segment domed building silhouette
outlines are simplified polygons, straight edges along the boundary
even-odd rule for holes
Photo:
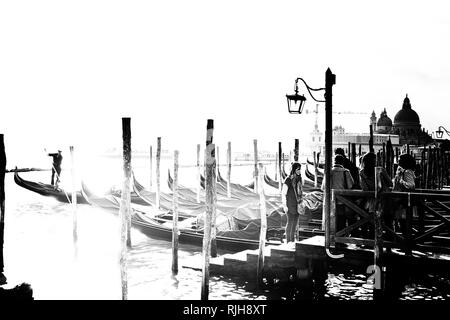
[[[393,122],[387,115],[386,108],[380,115],[380,119],[376,120],[375,112],[372,113],[372,117],[370,119],[370,123],[373,127],[375,133],[386,134],[394,134],[399,136],[399,141],[401,145],[407,144],[416,145],[426,144],[432,141],[432,139],[425,131],[421,129],[420,119],[417,113],[412,108],[410,100],[406,93],[402,107],[395,116]]]
[[[378,121],[377,122],[377,133],[391,133],[393,124],[392,121],[387,115],[386,109],[384,109],[384,110],[380,115],[380,117]]]

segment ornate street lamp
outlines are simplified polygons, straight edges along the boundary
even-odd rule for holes
[[[291,95],[286,94],[288,109],[289,113],[297,114],[301,114],[303,110],[304,104],[306,100],[306,98],[302,95],[298,95],[298,80],[301,78],[297,78],[295,84],[295,94]]]
[[[290,113],[295,113],[300,114],[306,100],[304,96],[298,94],[298,81],[301,80],[305,85],[312,99],[318,102],[325,102],[325,155],[324,186],[324,207],[325,219],[324,223],[325,233],[325,247],[328,255],[333,258],[342,258],[344,255],[332,255],[329,250],[330,246],[330,224],[331,192],[331,187],[330,183],[332,160],[332,87],[336,82],[336,77],[328,67],[325,74],[325,88],[314,89],[308,86],[306,82],[301,78],[297,78],[295,81],[295,94],[291,95],[286,95],[288,103],[288,108]],[[312,91],[321,91],[325,90],[325,100],[318,100],[313,96]]]
[[[449,135],[450,137],[450,132],[443,127],[444,126],[439,126],[438,130],[436,132],[436,136],[439,140],[440,139],[444,136],[443,135],[444,131],[447,133],[447,135]],[[441,129],[445,130],[443,131]]]

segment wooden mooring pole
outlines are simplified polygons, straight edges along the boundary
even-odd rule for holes
[[[258,155],[257,140],[255,139],[253,140],[254,150],[254,192],[257,193],[258,193]]]
[[[71,163],[72,187],[72,193],[71,197],[73,213],[73,238],[75,257],[77,257],[77,242],[78,238],[77,225],[77,198],[76,183],[75,166],[74,151],[74,147],[70,145]]]
[[[259,181],[259,190],[258,188],[259,196],[259,203],[261,219],[260,235],[259,244],[258,258],[257,273],[257,285],[258,287],[262,286],[263,282],[264,257],[264,251],[266,239],[267,229],[267,216],[266,203],[263,185],[263,164],[259,162],[259,173],[258,177]]]
[[[220,181],[218,180],[218,176],[220,171],[219,168],[220,164],[219,159],[219,146],[216,146],[216,182]]]
[[[153,168],[152,170],[153,166],[153,161],[152,150],[152,146],[150,146],[150,170],[149,187],[149,191],[152,191],[153,177]]]
[[[4,274],[4,257],[3,253],[4,243],[4,236],[5,214],[5,191],[4,184],[6,165],[7,160],[6,159],[6,155],[4,141],[4,135],[0,133],[0,285],[6,284],[7,280]]]
[[[200,159],[200,148],[201,148],[200,144],[197,144],[197,203],[200,203],[200,199],[201,181],[201,176]]]
[[[275,162],[274,160],[275,165],[274,172],[275,170],[275,175],[274,180],[277,181],[278,181],[278,152],[276,152],[275,155]]]
[[[294,161],[297,162],[298,162],[299,154],[299,139],[295,139],[294,154]]]
[[[158,211],[160,208],[160,174],[161,154],[161,137],[158,137],[157,140],[157,145],[156,164],[156,207]]]
[[[228,168],[227,177],[227,197],[230,198],[231,198],[231,142],[228,142],[227,157],[227,164]]]
[[[211,229],[211,247],[210,251],[211,257],[215,257],[217,256],[216,233],[216,212],[215,208],[214,208],[212,216]],[[212,145],[213,139],[213,135],[214,129],[213,120],[208,121],[207,126],[206,147],[207,149],[209,145]],[[213,145],[213,149],[214,148],[212,152],[214,156],[214,167],[215,169],[213,179],[214,177],[214,186],[216,186],[217,178],[216,174],[218,171],[216,170],[217,166],[217,160],[215,152],[215,145]],[[214,200],[214,207],[216,203],[216,198]],[[215,197],[216,197],[216,193],[214,193]],[[206,184],[205,187],[206,189]]]
[[[172,241],[172,270],[173,274],[178,274],[178,248],[179,244],[178,229],[178,161],[179,151],[175,150],[174,153],[174,167],[173,190],[173,218]]]
[[[370,131],[369,144],[369,152],[374,152],[373,141],[373,127],[372,125],[368,126],[370,127]]]
[[[351,148],[351,143],[349,140],[348,145],[347,157],[350,161],[352,159]]]
[[[282,146],[280,141],[278,144],[278,165],[279,183],[278,185],[279,191],[280,196],[282,193],[282,186],[283,182],[281,170],[282,170]]]
[[[201,300],[208,300],[209,292],[209,264],[211,252],[211,235],[213,227],[213,218],[215,217],[216,205],[216,190],[215,167],[216,164],[215,159],[215,149],[212,143],[213,123],[213,119],[208,119],[207,126],[207,144],[205,152],[205,175],[206,207],[204,221],[203,243],[202,252],[203,257],[202,274]]]
[[[314,187],[317,188],[318,186],[318,158],[316,154],[316,151],[313,152],[314,170],[315,174],[314,181]]]
[[[131,243],[129,226],[130,214],[130,204],[131,200],[130,191],[131,169],[131,139],[130,118],[122,118],[123,146],[123,161],[124,179],[122,191],[120,208],[121,232],[121,255],[120,259],[121,271],[122,293],[122,299],[127,301],[128,297],[127,267],[127,249],[131,247]]]

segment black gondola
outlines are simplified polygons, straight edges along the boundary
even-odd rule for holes
[[[16,184],[26,189],[37,193],[41,195],[54,198],[61,202],[67,203],[71,203],[71,192],[66,192],[60,188],[56,188],[52,185],[39,182],[35,182],[26,180],[19,176],[18,172],[14,172],[14,180]],[[77,191],[77,203],[86,204],[88,203],[82,195],[80,191]]]

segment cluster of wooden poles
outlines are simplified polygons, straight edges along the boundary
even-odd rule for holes
[[[450,184],[450,151],[440,147],[428,146],[422,145],[420,154],[414,153],[411,149],[410,145],[406,143],[406,148],[405,152],[412,155],[416,161],[416,167],[417,187],[424,189],[441,189],[445,186]],[[387,142],[382,144],[382,148],[375,153],[377,166],[383,167],[391,178],[394,177],[401,152],[401,148],[397,147],[393,148],[390,138]],[[359,152],[356,151],[356,144],[348,142],[348,158],[356,167],[360,167],[361,158],[362,154],[361,149],[361,145],[359,145]],[[372,126],[370,126],[370,130],[369,151],[374,152],[373,141],[373,135]]]
[[[206,196],[205,200],[205,222],[203,248],[202,288],[201,295],[202,299],[208,299],[209,283],[209,259],[211,255],[215,257],[215,244],[216,188],[217,168],[216,149],[213,143],[213,120],[209,119],[207,123],[207,130],[204,168]],[[122,299],[126,300],[128,296],[127,273],[126,261],[128,248],[131,248],[131,239],[130,235],[131,223],[131,186],[130,188],[132,170],[131,165],[131,131],[130,118],[122,118],[123,148],[123,163],[124,177],[120,207],[121,235],[120,263],[121,267]],[[258,279],[262,279],[262,270],[264,262],[263,247],[264,249],[267,227],[265,201],[263,186],[263,164],[258,162],[257,140],[254,140],[254,189],[260,196],[261,223],[259,264],[258,271]],[[0,138],[0,225],[0,272],[3,277],[4,266],[3,255],[5,204],[4,180],[6,169],[6,155],[4,145],[4,137],[1,133]],[[178,153],[177,149],[174,153],[174,181],[173,204],[173,232],[172,269],[173,273],[178,273],[178,197]],[[77,255],[77,243],[78,239],[77,224],[77,202],[76,189],[74,147],[70,146],[71,159],[72,189],[71,202],[68,195],[66,195],[73,208],[73,239],[75,258]],[[160,170],[161,148],[161,140],[159,136],[157,140],[156,169],[156,207],[160,208]],[[227,159],[228,164],[227,187],[227,195],[231,199],[231,185],[230,181],[231,165],[231,142],[228,142]],[[284,155],[281,151],[281,141],[276,163],[277,171],[281,180],[284,165]],[[200,143],[197,148],[198,181],[197,186],[197,202],[200,202]],[[298,138],[295,142],[295,160],[298,160]],[[152,150],[150,146],[150,172],[152,172]],[[152,187],[152,178],[150,174],[150,190]],[[279,189],[281,194],[281,184]]]
[[[216,188],[216,169],[217,165],[216,150],[213,140],[214,121],[208,118],[207,123],[204,163],[205,185],[205,209],[202,254],[202,269],[201,300],[207,300],[209,293],[209,263],[216,247],[215,238],[216,203],[217,199]],[[121,232],[121,269],[122,299],[126,301],[128,296],[127,277],[127,251],[131,246],[130,234],[131,218],[130,197],[131,167],[131,133],[130,118],[122,118],[123,142],[123,162],[124,178],[120,208]],[[258,162],[257,140],[254,140],[254,178],[255,192],[259,194],[261,217],[261,225],[257,273],[258,284],[262,283],[262,272],[264,264],[264,251],[267,228],[266,204],[263,186],[263,164]],[[172,271],[174,275],[178,273],[178,197],[178,161],[179,151],[175,150],[174,155],[173,200],[173,221],[172,244]],[[157,145],[156,182],[157,186],[156,195],[156,207],[159,208],[160,181],[159,168],[160,164],[161,138],[158,136]],[[231,165],[231,146],[228,142],[228,188],[227,195],[231,197],[230,179]],[[200,145],[197,145],[197,167],[200,168]],[[200,202],[200,181],[198,181],[198,193],[197,201]],[[298,142],[296,142],[297,154],[298,158]],[[150,159],[152,159],[152,149],[150,149]],[[281,164],[278,169],[281,170]]]

